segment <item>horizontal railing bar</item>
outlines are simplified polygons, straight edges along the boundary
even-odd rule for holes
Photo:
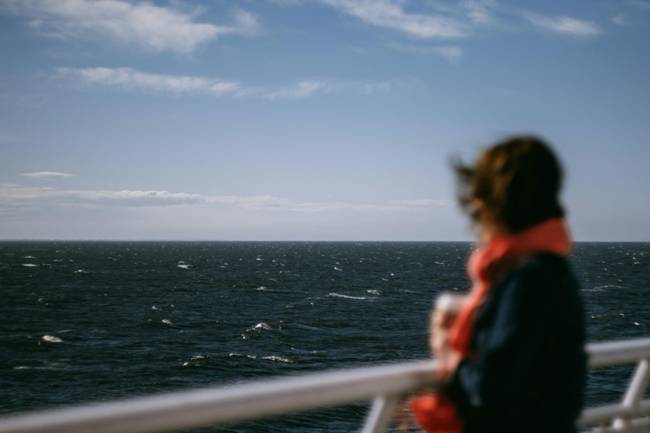
[[[641,418],[639,419],[634,419],[630,420],[629,425],[624,428],[612,426],[606,426],[594,427],[590,429],[585,431],[585,433],[648,433],[650,430],[650,421],[646,418]]]
[[[637,339],[618,341],[590,343],[586,345],[586,351],[589,356],[589,367],[596,368],[631,363],[641,359],[650,357],[650,338],[642,338]]]
[[[420,361],[393,365],[352,369],[229,386],[210,387],[197,390],[170,393],[156,396],[136,398],[120,401],[87,405],[63,409],[42,411],[37,413],[0,419],[0,433],[145,433],[175,431],[221,423],[251,419],[297,411],[374,399],[375,395],[407,393],[422,387],[438,385],[432,372],[435,366],[435,361]]]
[[[282,378],[230,386],[218,386],[111,402],[84,405],[75,407],[49,410],[0,418],[0,433],[148,433],[173,431],[229,422],[254,419],[280,414],[373,399],[376,395],[399,394],[408,394],[426,386],[433,387],[439,386],[433,374],[435,361],[418,361],[393,365],[352,369],[307,375],[302,377]],[[623,341],[591,343],[586,346],[590,367],[601,367],[635,362],[641,359],[650,357],[650,338]],[[587,410],[581,419],[589,420],[600,415],[601,408]]]
[[[606,422],[610,421],[615,418],[631,418],[650,415],[650,399],[646,399],[638,403],[638,406],[627,407],[620,403],[605,405],[593,408],[585,409],[582,414],[578,422],[579,425],[585,427],[597,425]]]

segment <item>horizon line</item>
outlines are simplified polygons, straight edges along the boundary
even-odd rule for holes
[[[115,239],[88,238],[84,239],[45,238],[0,238],[0,243],[7,242],[140,242],[144,243],[151,242],[175,242],[198,243],[224,243],[228,242],[235,243],[292,243],[290,242],[302,243],[399,243],[475,243],[475,240],[373,240],[331,240],[317,239],[277,240],[259,239],[255,240],[237,239],[135,239],[125,239],[121,238]],[[650,240],[574,240],[574,244],[585,243],[650,243]]]

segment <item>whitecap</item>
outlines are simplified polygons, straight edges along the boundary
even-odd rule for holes
[[[258,291],[263,291],[267,290],[267,287],[265,286],[260,286],[255,289]]]
[[[37,264],[29,263],[25,263],[21,265],[24,267],[36,267],[40,266]]]
[[[312,331],[324,331],[324,329],[322,328],[317,327],[303,324],[299,323],[295,323],[295,325],[298,329],[299,328]]]
[[[189,264],[184,263],[186,262],[181,261],[180,260],[177,264],[177,267],[183,269],[188,269],[192,266]]]
[[[367,297],[359,296],[354,296],[336,293],[337,292],[330,292],[328,295],[328,296],[333,297],[337,297],[347,299],[361,300],[365,300],[369,299]]]
[[[43,335],[41,339],[42,341],[50,343],[60,343],[64,341],[60,338],[56,336],[50,335]]]
[[[376,289],[369,289],[365,291],[369,294],[376,295],[381,295],[381,291]]]
[[[195,355],[190,358],[190,361],[204,360],[209,358],[208,357],[207,355]]]
[[[156,310],[158,310],[158,307],[156,305],[152,305],[151,308],[151,309],[155,311]]]
[[[169,325],[173,325],[173,322],[171,320],[167,319],[163,319],[160,321],[164,324]]]
[[[635,327],[636,326],[640,326],[640,323],[638,322],[634,322]]]
[[[623,286],[622,285],[612,284],[604,284],[606,285],[602,285],[594,287],[595,291],[597,289],[616,288],[623,288]]]
[[[252,327],[253,330],[272,330],[271,326],[264,322],[261,322]]]
[[[333,267],[334,270],[339,272],[343,272],[343,269],[340,268],[336,266]]]
[[[23,256],[23,258],[29,259],[33,259],[37,257],[30,255],[25,255],[27,256]]]
[[[256,257],[256,258],[255,260],[259,262],[265,261],[264,260],[264,259],[260,257]]]
[[[293,361],[287,358],[279,356],[273,355],[270,355],[266,356],[262,356],[261,359],[277,362],[288,363],[292,363]]]
[[[79,274],[89,274],[89,272],[83,269],[79,269],[75,271],[74,272],[74,273]]]
[[[228,357],[233,358],[244,358],[256,360],[258,358],[256,355],[244,354],[236,353],[232,352],[228,354]]]
[[[323,354],[327,352],[323,350],[309,350],[301,349],[293,347],[290,347],[290,350],[297,353],[302,354],[307,354],[311,355],[318,354]]]

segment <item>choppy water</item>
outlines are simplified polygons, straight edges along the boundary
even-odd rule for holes
[[[427,357],[426,322],[432,299],[442,290],[463,290],[469,285],[463,267],[471,246],[467,243],[402,243],[62,242],[1,242],[0,255],[0,414],[79,402],[96,401],[211,384],[224,384],[271,376]],[[650,243],[578,243],[571,260],[582,284],[590,340],[630,338],[649,335]],[[205,431],[288,432],[354,432],[366,411],[366,404]],[[591,374],[588,395],[589,404],[618,401],[630,369],[611,369]]]

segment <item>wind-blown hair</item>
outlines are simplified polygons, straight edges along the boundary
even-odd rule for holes
[[[475,224],[487,221],[498,225],[510,233],[518,233],[549,218],[564,216],[564,211],[559,201],[559,194],[563,180],[563,171],[558,159],[547,143],[535,136],[514,136],[497,143],[484,151],[473,165],[465,165],[460,162],[454,164],[458,182],[458,199],[461,206],[469,215]]]

